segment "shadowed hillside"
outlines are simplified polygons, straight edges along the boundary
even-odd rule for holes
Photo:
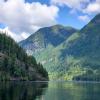
[[[0,34],[0,80],[48,80],[48,74],[41,64],[40,63],[38,64],[33,56],[27,56],[27,55],[24,50],[20,47],[18,45],[15,41],[8,36],[7,36],[4,34]]]
[[[68,80],[84,80],[99,81],[100,79],[100,73],[99,75],[100,69],[100,45],[99,47],[100,41],[100,14],[99,14],[93,18],[90,22],[79,31],[74,31],[76,32],[68,36],[70,37],[64,36],[66,39],[58,45],[54,46],[55,45],[49,45],[44,49],[38,52],[32,54],[36,57],[37,60],[43,64],[44,68],[46,68],[49,74],[50,79]],[[63,34],[62,32],[59,34]],[[44,33],[46,34],[45,31]],[[34,41],[34,38],[33,39]]]

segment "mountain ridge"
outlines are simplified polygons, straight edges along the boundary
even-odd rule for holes
[[[28,56],[24,50],[19,46],[18,45],[13,39],[5,34],[0,33],[0,81],[19,80],[24,80],[26,81],[31,80],[35,81],[40,80],[48,80],[48,74],[47,72],[39,62],[39,65],[33,56]]]
[[[47,70],[49,73],[49,78],[55,80],[55,79],[66,80],[100,80],[99,75],[99,70],[100,62],[99,64],[100,55],[99,57],[100,51],[99,45],[100,37],[99,31],[100,33],[100,14],[96,15],[91,21],[80,30],[73,33],[61,43],[55,47],[50,45],[46,48],[43,50],[33,54],[39,62],[43,63],[43,65]]]
[[[39,29],[39,30],[27,38],[26,40],[22,41],[19,43],[21,47],[22,46],[26,51],[28,47],[28,51],[30,48],[30,51],[35,51],[33,52],[38,51],[40,50],[40,51],[45,48],[49,45],[51,45],[55,47],[64,41],[65,41],[65,39],[71,35],[73,33],[77,31],[77,30],[71,27],[65,27],[61,25],[56,25],[48,27],[47,27]]]

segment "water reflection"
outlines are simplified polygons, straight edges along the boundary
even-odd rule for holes
[[[48,85],[47,83],[43,83],[43,81],[41,84],[37,82],[0,82],[0,100],[35,100],[37,98],[42,98],[40,96],[44,94],[45,94],[46,89]]]
[[[100,100],[100,83],[91,83],[79,82],[81,83],[77,82],[51,82],[50,84],[49,82],[48,90],[46,94],[43,99],[44,100]],[[50,98],[50,99],[48,98],[49,96]]]
[[[7,83],[3,82],[0,82],[0,100],[100,100],[100,83],[88,83],[80,82],[82,83],[76,82],[49,82],[49,86],[47,83],[39,82],[35,83],[37,82],[5,82]]]

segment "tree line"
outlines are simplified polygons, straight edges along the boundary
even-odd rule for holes
[[[46,69],[43,68],[42,64],[39,63],[39,65],[36,60],[33,56],[28,56],[24,49],[21,48],[11,37],[6,35],[7,34],[0,34],[0,55],[1,53],[0,58],[0,78],[3,80],[5,80],[7,76],[7,79],[11,78],[11,77],[23,79],[28,80],[35,80],[39,79],[37,78],[42,79],[43,76],[46,79],[48,79],[48,74],[46,70]]]

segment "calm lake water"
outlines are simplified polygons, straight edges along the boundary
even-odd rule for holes
[[[87,82],[89,83],[83,82],[48,82],[50,83],[44,82],[0,82],[0,100],[100,100],[100,83],[91,83]]]

